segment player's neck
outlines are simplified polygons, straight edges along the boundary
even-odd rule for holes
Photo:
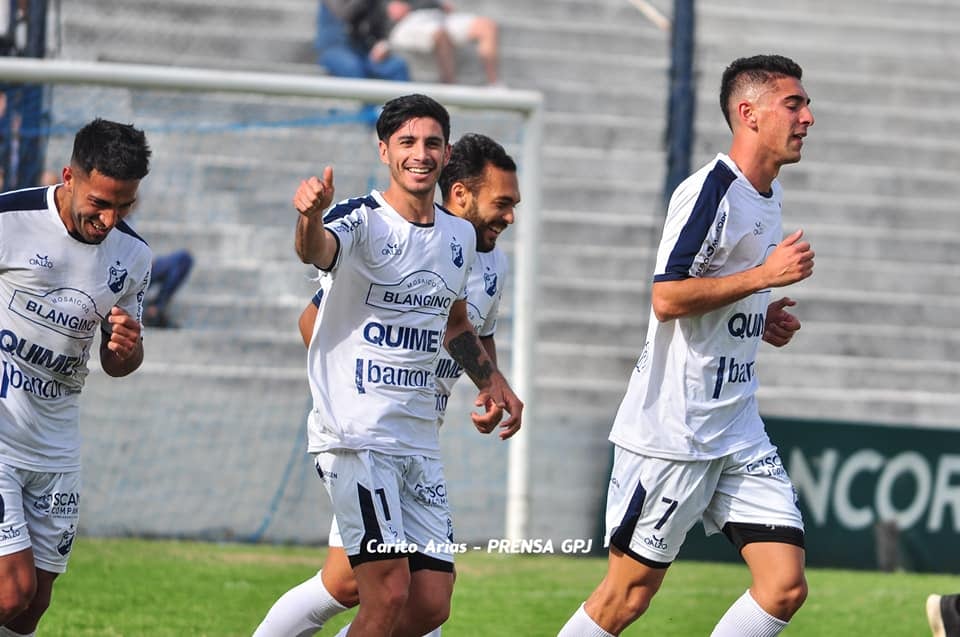
[[[435,211],[433,193],[416,194],[401,189],[392,185],[382,193],[385,201],[401,216],[412,223],[426,225],[434,223],[435,219]]]
[[[779,165],[769,160],[761,153],[755,149],[744,146],[735,142],[729,150],[728,155],[740,171],[756,190],[761,193],[771,192],[773,180],[777,177],[779,170]]]

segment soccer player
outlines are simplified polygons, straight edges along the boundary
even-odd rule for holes
[[[444,345],[480,390],[476,403],[487,411],[470,415],[476,427],[493,430],[506,410],[510,415],[500,424],[502,437],[512,436],[521,424],[522,405],[483,347],[469,319],[465,296],[468,277],[476,259],[477,232],[471,224],[437,207],[433,201],[437,179],[449,156],[449,116],[443,106],[423,95],[408,95],[386,102],[377,123],[380,159],[391,169],[388,190],[344,202],[322,218],[333,197],[333,169],[301,183],[293,201],[299,213],[295,247],[302,260],[330,273],[330,282],[319,311],[308,353],[308,374],[315,405],[309,420],[309,450],[315,454],[317,469],[331,497],[343,543],[357,581],[360,609],[351,627],[350,635],[421,635],[441,625],[448,615],[453,583],[453,533],[440,460],[433,364]]]
[[[960,594],[952,594],[944,595],[930,594],[926,601],[925,608],[929,626],[931,630],[932,637],[960,637]]]
[[[495,331],[499,305],[507,268],[506,255],[495,246],[499,234],[514,222],[514,209],[521,201],[515,163],[501,145],[485,135],[467,134],[452,146],[449,161],[441,173],[439,183],[445,209],[472,222],[476,229],[478,250],[477,260],[467,285],[467,301],[471,320],[489,356],[496,363]],[[334,518],[331,527],[328,553],[322,569],[313,577],[285,593],[273,606],[252,637],[278,637],[314,634],[334,615],[357,605],[358,599],[355,580]],[[436,404],[438,422],[442,424],[448,398],[462,369],[442,350],[435,368],[437,389]],[[317,312],[325,291],[323,284],[300,316],[299,327],[305,345],[310,346]],[[441,633],[439,627],[431,635]]]
[[[761,339],[778,347],[788,344],[801,322],[785,309],[796,303],[788,297],[770,302],[771,289],[796,283],[811,276],[815,257],[801,230],[782,237],[780,167],[800,160],[804,139],[814,122],[798,64],[782,56],[763,55],[734,60],[723,73],[719,103],[734,137],[728,153],[719,155],[679,185],[672,196],[657,257],[648,334],[609,436],[616,447],[606,511],[609,558],[607,575],[561,630],[560,637],[617,635],[645,612],[689,531],[699,518],[708,534],[722,531],[737,548],[752,574],[752,585],[721,618],[712,633],[714,637],[770,637],[779,633],[806,599],[803,525],[792,486],[775,447],[769,440],[758,410],[756,357]]]
[[[76,133],[70,164],[62,169],[62,184],[8,192],[0,195],[0,489],[0,636],[32,635],[49,604],[54,581],[66,568],[77,529],[80,503],[80,472],[78,416],[79,395],[88,372],[87,363],[97,332],[101,332],[99,350],[100,365],[109,376],[124,377],[139,367],[143,358],[140,323],[143,297],[150,278],[151,250],[123,221],[134,203],[140,181],[147,173],[150,153],[144,133],[132,126],[96,119]]]

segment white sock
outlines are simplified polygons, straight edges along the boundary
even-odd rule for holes
[[[316,633],[332,617],[346,610],[326,589],[318,572],[315,576],[286,592],[276,601],[254,633],[252,637],[307,637]]]
[[[559,632],[557,637],[614,637],[613,634],[606,631],[596,624],[585,611],[583,603],[563,627]]]
[[[712,632],[710,637],[776,637],[789,623],[771,615],[761,608],[747,590],[740,598],[738,598],[719,621]]]
[[[346,637],[348,631],[351,625],[352,624],[347,624],[333,637]],[[437,628],[422,637],[441,637],[441,627],[437,627]]]
[[[0,626],[0,637],[35,637],[36,632],[26,633],[28,634],[17,633],[8,628],[4,626]]]

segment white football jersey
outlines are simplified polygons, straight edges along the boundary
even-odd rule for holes
[[[389,454],[439,456],[435,367],[443,342],[449,310],[455,301],[465,298],[467,281],[476,257],[476,235],[472,224],[436,207],[434,224],[422,225],[411,223],[398,214],[376,190],[368,196],[340,203],[325,216],[325,224],[336,236],[339,246],[319,309],[308,353],[308,372],[315,412],[309,420],[309,451],[313,453],[338,449],[373,450]]]
[[[763,333],[770,290],[763,290],[729,305],[701,315],[660,322],[651,310],[646,340],[614,422],[609,440],[639,454],[684,460],[717,458],[747,447],[766,437],[754,395],[758,386],[756,358]],[[770,193],[759,194],[727,155],[722,154],[681,183],[672,196],[658,253],[654,281],[682,280],[691,277],[722,277],[761,265],[782,239],[781,220],[782,188],[775,179]]]
[[[506,280],[508,266],[506,255],[497,247],[488,252],[477,252],[477,258],[467,283],[467,307],[470,320],[479,337],[492,337],[495,333],[502,291]],[[437,387],[436,402],[437,417],[442,425],[447,405],[453,386],[463,372],[462,367],[452,359],[446,349],[442,348],[436,366],[436,383]]]
[[[88,372],[87,363],[98,331],[111,331],[106,319],[113,306],[118,306],[140,321],[143,295],[149,283],[152,254],[146,243],[121,220],[100,244],[88,244],[69,235],[56,209],[55,186],[14,191],[0,195],[0,422],[0,461],[32,471],[70,471],[80,468],[79,445],[78,400]]]

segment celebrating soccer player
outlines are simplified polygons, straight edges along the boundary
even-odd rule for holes
[[[152,255],[146,244],[122,221],[134,205],[140,180],[147,174],[150,152],[142,130],[97,118],[76,133],[70,164],[62,170],[62,184],[0,194],[0,321],[0,363],[0,521],[0,635],[32,635],[49,604],[54,581],[66,568],[77,529],[80,506],[80,446],[78,422],[79,395],[88,372],[87,362],[96,334],[100,332],[100,364],[106,373],[119,378],[137,370],[143,359],[140,322],[143,296],[149,282]]]
[[[408,95],[386,102],[377,123],[380,159],[391,171],[388,189],[340,204],[323,218],[333,196],[333,169],[301,183],[293,201],[299,213],[295,247],[302,260],[330,273],[330,282],[319,311],[308,354],[308,375],[315,405],[309,419],[309,449],[331,498],[345,549],[357,581],[361,606],[350,630],[350,635],[423,635],[441,624],[448,616],[453,583],[452,525],[439,453],[434,367],[440,348],[445,347],[481,391],[476,401],[486,412],[471,416],[478,429],[494,429],[505,411],[510,415],[500,424],[502,437],[510,437],[521,425],[522,405],[484,348],[471,323],[465,298],[468,278],[476,260],[477,232],[472,224],[444,211],[433,203],[436,183],[449,155],[449,115],[439,103],[423,95]]]
[[[678,186],[672,196],[657,257],[648,334],[610,434],[616,453],[608,490],[606,519],[609,557],[607,576],[561,630],[560,637],[598,637],[617,635],[646,611],[691,527],[700,519],[708,534],[723,532],[740,552],[752,575],[752,587],[737,599],[715,627],[712,637],[772,637],[780,632],[806,599],[803,525],[791,482],[759,416],[755,394],[757,387],[756,357],[761,339],[778,347],[788,344],[801,324],[786,308],[795,304],[787,297],[770,302],[771,291],[811,276],[815,255],[799,230],[783,239],[781,227],[781,187],[776,178],[782,165],[798,162],[807,132],[814,121],[799,65],[782,56],[764,55],[735,60],[723,73],[719,102],[734,137],[728,154],[720,154]]]

